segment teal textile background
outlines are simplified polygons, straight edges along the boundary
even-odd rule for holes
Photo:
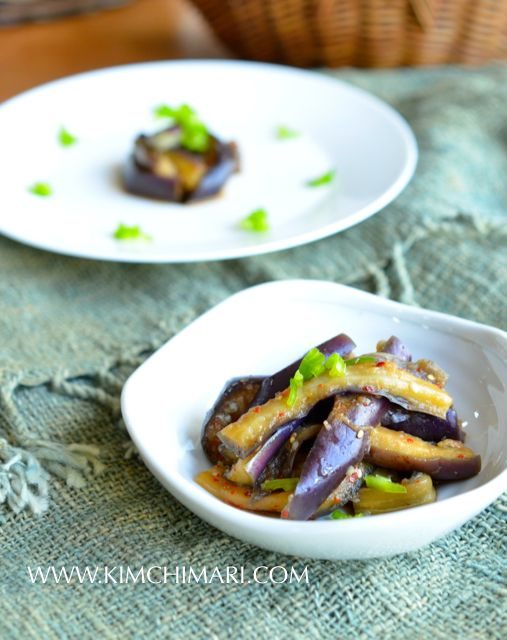
[[[335,237],[284,252],[236,261],[189,265],[138,265],[110,264],[56,256],[0,239],[0,638],[187,638],[258,637],[386,639],[507,638],[507,499],[502,498],[455,533],[415,553],[395,558],[351,563],[297,560],[241,544],[200,521],[163,490],[131,449],[119,415],[119,393],[124,379],[150,352],[201,313],[233,292],[267,280],[304,277],[331,280],[507,329],[507,67],[499,65],[480,70],[457,69],[337,72],[337,76],[369,90],[393,104],[409,121],[418,139],[420,160],[415,179],[396,201],[372,219]],[[308,567],[310,584],[257,585],[253,584],[113,584],[31,585],[26,566],[144,566],[193,567],[278,565]]]

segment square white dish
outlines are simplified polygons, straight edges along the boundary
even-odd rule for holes
[[[182,504],[218,529],[247,542],[286,554],[325,559],[362,559],[391,555],[418,549],[458,527],[492,503],[507,487],[507,334],[503,331],[454,317],[401,304],[334,283],[310,280],[292,280],[263,284],[235,294],[197,319],[162,347],[131,375],[122,392],[122,412],[130,434],[148,468]],[[481,474],[466,481],[449,484],[439,489],[436,503],[399,512],[351,520],[302,522],[281,520],[239,510],[216,499],[193,481],[198,472],[211,466],[200,447],[201,426],[205,415],[227,380],[236,376],[272,373],[305,353],[309,348],[340,332],[349,334],[357,344],[357,353],[372,351],[378,340],[396,334],[406,343],[416,358],[432,358],[450,374],[448,389],[454,399],[458,415],[466,424],[467,444],[483,456]]]

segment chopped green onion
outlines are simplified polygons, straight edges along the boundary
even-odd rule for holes
[[[196,152],[205,152],[209,146],[209,135],[204,125],[194,126],[182,129],[181,145],[188,150]]]
[[[269,230],[268,214],[265,209],[260,208],[255,210],[247,216],[242,220],[240,222],[240,226],[243,230],[257,232],[265,232]]]
[[[354,358],[348,359],[344,361],[347,366],[353,366],[359,364],[367,363],[372,362],[376,362],[375,358],[371,356],[360,356]]]
[[[66,129],[63,127],[61,127],[58,133],[58,140],[60,144],[64,147],[68,147],[73,145],[77,142],[77,138],[73,135]]]
[[[332,353],[327,359],[325,363],[325,368],[328,372],[331,377],[336,377],[345,375],[346,369],[346,364],[343,358],[337,353]]]
[[[29,192],[35,195],[42,197],[47,197],[52,195],[53,191],[51,186],[48,183],[38,182],[29,187]]]
[[[155,117],[161,119],[174,119],[176,112],[176,110],[164,104],[161,104],[154,108],[153,111]]]
[[[298,369],[294,375],[289,382],[289,394],[287,400],[287,406],[291,407],[295,404],[297,396],[299,390],[302,386],[304,381],[304,377]]]
[[[334,180],[335,176],[335,170],[331,170],[321,175],[308,181],[307,181],[306,185],[310,187],[316,187],[328,184]]]
[[[283,478],[281,479],[277,479],[267,480],[261,484],[261,489],[264,491],[273,491],[279,489],[289,492],[293,492],[295,489],[299,481],[299,478]]]
[[[287,399],[287,405],[290,407],[294,405],[300,388],[304,382],[318,376],[327,371],[329,375],[333,377],[345,375],[346,369],[346,363],[339,354],[334,353],[327,357],[318,348],[312,348],[303,358],[293,377],[289,380],[289,395]]]
[[[330,518],[334,520],[347,519],[361,517],[363,517],[364,513],[360,513],[353,515],[347,514],[346,512],[339,510],[334,510],[336,511],[332,512]]]
[[[210,136],[206,127],[191,107],[185,104],[175,108],[163,104],[154,108],[154,114],[156,118],[163,119],[170,119],[181,128],[181,145],[188,150],[195,152],[202,153],[208,150],[210,142]]]
[[[136,240],[151,241],[151,237],[142,231],[139,225],[130,226],[120,223],[117,228],[113,234],[113,237],[117,240],[123,241],[130,240]]]
[[[299,365],[298,369],[305,381],[322,374],[324,371],[324,367],[326,360],[326,356],[316,348],[312,348],[304,357]]]
[[[295,130],[290,128],[286,126],[281,125],[277,127],[276,134],[277,139],[282,140],[294,139],[300,136],[300,133]]]
[[[365,476],[365,482],[367,487],[381,491],[387,493],[407,493],[407,488],[402,484],[393,482],[390,478],[376,474]]]

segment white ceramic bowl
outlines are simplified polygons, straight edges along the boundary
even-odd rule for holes
[[[268,549],[300,556],[329,559],[361,559],[391,555],[416,549],[455,529],[484,509],[507,488],[507,335],[500,330],[454,317],[403,305],[350,288],[329,282],[298,280],[268,283],[238,293],[200,317],[150,357],[128,380],[122,393],[122,410],[130,434],[146,464],[163,485],[184,505],[212,525],[235,537]],[[467,424],[467,443],[482,455],[482,470],[478,476],[440,488],[437,503],[389,514],[350,520],[297,522],[276,519],[239,510],[216,499],[195,483],[194,478],[198,472],[210,466],[200,447],[200,431],[204,415],[227,380],[235,376],[272,373],[297,358],[314,345],[339,332],[348,333],[358,345],[358,353],[373,350],[378,339],[397,334],[417,356],[433,359],[450,373],[449,388],[459,415]]]

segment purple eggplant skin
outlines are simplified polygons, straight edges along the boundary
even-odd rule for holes
[[[412,360],[412,356],[405,344],[396,336],[391,336],[388,340],[384,341],[380,341],[377,345],[377,350],[378,352],[390,354],[396,357],[402,361],[407,361],[407,362]]]
[[[267,440],[249,462],[246,466],[246,470],[255,484],[257,482],[266,468],[279,452],[280,450],[289,439],[293,432],[301,425],[302,420],[294,420],[284,425],[279,429],[273,433],[271,437]]]
[[[235,173],[239,171],[239,157],[236,143],[224,143],[217,141],[217,158],[216,162],[205,174],[195,190],[188,195],[186,202],[190,203],[209,198],[219,193],[229,178]]]
[[[287,518],[294,520],[305,520],[310,519],[326,498],[344,480],[348,468],[361,462],[368,450],[368,435],[366,430],[362,431],[359,427],[374,426],[379,423],[388,406],[386,399],[355,395],[346,397],[337,397],[332,411],[316,439],[304,463],[299,481],[293,496],[288,505],[286,514]]]
[[[253,406],[263,404],[273,397],[279,392],[284,390],[289,386],[289,382],[300,365],[302,358],[301,358],[264,380],[257,396],[252,403]],[[345,334],[339,334],[324,342],[317,347],[324,355],[329,356],[334,353],[336,353],[343,357],[351,353],[356,346],[350,337]]]
[[[288,440],[284,442],[277,452],[271,458],[268,462],[264,470],[263,476],[270,478],[276,478],[291,477],[293,474],[293,469],[296,457],[302,445],[307,441],[315,438],[323,422],[328,416],[334,404],[334,398],[331,397],[317,403],[311,410],[305,418],[294,420],[279,428],[273,435],[275,435],[282,429],[289,425],[295,425],[295,427],[291,432]]]
[[[329,398],[318,403],[312,408],[307,417],[293,420],[285,424],[275,431],[254,456],[247,465],[246,468],[254,483],[259,482],[268,466],[270,470],[269,477],[276,477],[275,470],[280,467],[281,461],[276,458],[285,458],[281,450],[287,448],[283,445],[287,445],[294,454],[292,461],[293,462],[298,447],[293,450],[288,441],[292,434],[297,431],[305,428],[305,425],[311,425],[322,422],[328,416],[333,404],[333,399]]]
[[[393,404],[384,415],[381,422],[381,425],[397,431],[402,431],[406,433],[420,438],[426,441],[435,442],[439,442],[444,439],[452,439],[464,442],[464,435],[459,423],[455,409],[449,409],[445,419],[440,418],[417,412],[413,412],[405,410],[400,407]]]
[[[126,190],[131,193],[149,198],[174,202],[181,202],[183,195],[183,189],[180,181],[175,177],[163,177],[156,174],[137,163],[133,155],[127,159],[127,161],[123,169],[123,180]]]
[[[238,420],[241,415],[247,411],[260,386],[263,379],[262,377],[245,377],[231,380],[227,383],[219,395],[213,406],[207,414],[203,426],[201,440],[202,447],[209,460],[214,464],[227,462],[221,443],[217,436],[219,431],[232,422]]]
[[[296,477],[300,474],[295,471],[296,461],[303,446],[307,446],[312,444],[322,427],[322,423],[315,423],[311,424],[304,424],[297,428],[282,448],[278,455],[275,457],[267,468],[266,477],[270,478],[272,477],[277,478]]]

